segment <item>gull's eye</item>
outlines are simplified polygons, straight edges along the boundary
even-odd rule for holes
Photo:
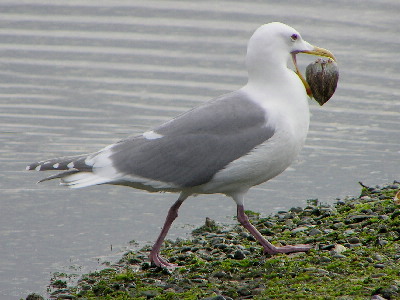
[[[292,34],[291,37],[291,39],[293,42],[297,40],[298,39],[298,35],[296,34]]]

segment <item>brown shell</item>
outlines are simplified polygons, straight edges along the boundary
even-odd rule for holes
[[[319,58],[314,62],[309,64],[306,69],[306,80],[310,87],[314,98],[321,106],[329,100],[333,95],[336,89],[339,77],[339,73],[337,65],[334,61],[330,59],[326,60]]]

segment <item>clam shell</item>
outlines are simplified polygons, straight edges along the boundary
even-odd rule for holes
[[[333,60],[329,59],[327,60],[319,58],[314,62],[309,64],[306,69],[306,80],[310,87],[314,98],[321,106],[327,102],[333,95],[336,89],[339,77],[339,73],[337,65]]]

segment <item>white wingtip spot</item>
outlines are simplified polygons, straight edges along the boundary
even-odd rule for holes
[[[36,171],[40,171],[40,170],[42,166],[40,165],[38,165],[35,169]]]
[[[60,164],[59,163],[55,163],[52,167],[56,169],[58,168]]]
[[[74,168],[74,162],[71,162],[66,166],[70,169]]]
[[[28,166],[27,165],[26,170],[30,170],[30,166]]]
[[[163,137],[164,136],[153,131],[148,131],[143,133],[143,137],[149,140],[151,140],[158,139]]]

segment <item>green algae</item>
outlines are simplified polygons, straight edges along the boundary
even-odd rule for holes
[[[375,294],[387,299],[400,299],[400,207],[392,200],[400,185],[396,183],[387,186],[371,188],[363,185],[360,197],[339,200],[332,206],[321,204],[316,201],[309,201],[305,208],[296,208],[263,218],[259,213],[248,212],[252,222],[273,244],[283,244],[310,243],[316,246],[307,253],[282,254],[273,256],[264,255],[261,248],[254,239],[241,226],[221,226],[208,219],[205,225],[193,231],[192,239],[166,242],[162,251],[162,255],[181,267],[172,271],[151,266],[147,260],[149,247],[126,253],[119,262],[106,269],[84,275],[79,280],[77,284],[66,287],[63,276],[54,279],[51,294],[53,298],[69,296],[74,299],[154,299],[159,300],[184,299],[370,299]]]

